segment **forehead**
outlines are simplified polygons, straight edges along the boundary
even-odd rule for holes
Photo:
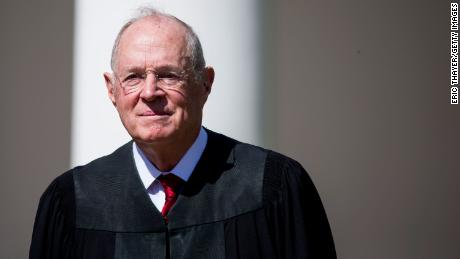
[[[120,39],[117,56],[119,65],[136,65],[131,63],[135,63],[143,60],[146,64],[159,61],[182,62],[187,57],[186,38],[186,31],[185,27],[170,18],[162,17],[147,17],[135,22],[124,31]]]

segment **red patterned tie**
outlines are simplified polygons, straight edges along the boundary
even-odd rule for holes
[[[169,211],[176,201],[177,199],[178,193],[183,182],[183,180],[175,175],[171,173],[165,175],[161,175],[158,179],[162,185],[165,193],[165,203],[162,209],[161,213],[163,216],[166,222],[167,222],[167,215]]]

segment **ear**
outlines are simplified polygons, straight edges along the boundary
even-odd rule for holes
[[[208,95],[210,94],[212,87],[215,75],[214,69],[211,67],[205,67],[203,73],[204,78],[203,79],[203,83],[206,91]]]
[[[108,95],[110,99],[114,106],[116,106],[115,91],[115,82],[113,74],[106,72],[103,74],[108,94]]]

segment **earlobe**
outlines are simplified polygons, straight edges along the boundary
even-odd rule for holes
[[[208,91],[208,94],[211,90],[211,86],[206,82],[204,82],[203,85],[207,93]]]
[[[113,80],[113,75],[110,73],[106,72],[105,74],[104,72],[104,78],[108,94],[109,97],[113,105],[116,106],[115,93],[115,83]]]
[[[214,69],[211,67],[206,67],[204,72],[205,74],[204,86],[209,95],[210,91],[211,93],[212,85],[214,80],[215,74]]]

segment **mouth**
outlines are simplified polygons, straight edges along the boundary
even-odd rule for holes
[[[164,111],[157,111],[147,110],[149,111],[145,111],[139,114],[138,116],[143,117],[153,117],[158,116],[156,117],[165,116],[170,116],[171,114],[170,112]]]

